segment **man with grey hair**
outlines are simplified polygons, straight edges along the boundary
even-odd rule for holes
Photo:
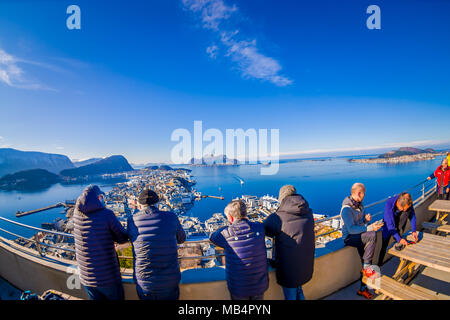
[[[232,221],[229,222],[233,222],[233,220],[236,220],[246,218],[247,215],[245,203],[241,201],[232,201],[225,207],[224,212],[228,219]]]
[[[302,196],[298,194],[294,186],[290,185],[285,185],[280,189],[279,196],[280,207],[264,221],[265,230],[267,236],[274,238],[275,242],[275,259],[277,283],[282,286],[286,300],[304,300],[305,297],[303,293],[302,286],[312,278],[314,267],[315,241],[313,215],[308,203]]]
[[[351,246],[356,248],[363,264],[360,289],[357,294],[371,300],[374,296],[362,281],[362,276],[371,277],[376,276],[375,269],[371,266],[376,244],[376,233],[383,225],[383,221],[378,221],[369,225],[371,219],[371,215],[364,212],[364,207],[362,203],[365,196],[366,188],[362,183],[354,183],[351,189],[351,195],[345,198],[342,204],[341,212],[342,228],[342,237],[346,246]]]
[[[210,236],[210,241],[217,246],[224,248],[226,263],[226,275],[228,287],[232,300],[262,300],[264,293],[268,287],[268,267],[265,243],[265,236],[263,224],[256,222],[252,222],[247,219],[246,207],[244,202],[240,200],[234,200],[228,204],[224,211],[227,218],[231,225],[220,228]]]

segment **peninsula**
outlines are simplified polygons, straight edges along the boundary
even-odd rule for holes
[[[414,162],[419,161],[430,160],[434,159],[439,156],[443,156],[447,153],[443,152],[437,152],[432,149],[426,149],[422,150],[417,148],[404,147],[380,155],[377,157],[372,158],[354,159],[349,159],[348,162],[367,163],[377,163],[396,164]]]

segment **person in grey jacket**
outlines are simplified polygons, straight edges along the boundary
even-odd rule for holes
[[[370,224],[371,218],[371,214],[365,214],[362,203],[365,196],[365,186],[361,183],[355,183],[352,187],[350,196],[344,199],[341,210],[342,230],[342,237],[346,246],[351,246],[357,249],[361,259],[363,267],[362,269],[361,286],[357,293],[359,295],[363,296],[368,299],[372,299],[374,296],[368,289],[362,281],[362,276],[372,277],[376,275],[375,269],[371,266],[376,244],[376,232],[383,226],[383,222],[380,221]]]
[[[117,254],[115,250],[114,243],[124,243],[128,241],[128,235],[112,211],[105,208],[103,193],[98,187],[94,185],[86,188],[77,200],[73,216],[74,228],[73,233],[75,240],[76,259],[80,273],[80,280],[89,296],[92,300],[124,300],[124,292]]]

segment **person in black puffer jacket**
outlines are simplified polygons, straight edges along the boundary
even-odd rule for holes
[[[246,207],[243,201],[238,200],[234,200],[225,207],[225,213],[231,225],[219,229],[210,236],[210,241],[220,247],[224,248],[226,263],[226,276],[229,291],[233,300],[262,300],[264,293],[268,287],[268,268],[264,228],[262,224],[257,222],[250,222],[247,218]]]
[[[286,300],[304,300],[305,298],[303,293],[302,286],[312,278],[314,267],[315,244],[314,225],[313,215],[308,203],[301,195],[297,194],[294,186],[286,185],[281,188],[279,197],[280,205],[276,213],[271,214],[264,222],[265,229],[267,237],[273,237],[275,242],[275,259],[277,283],[282,286]]]
[[[124,292],[117,254],[115,250],[114,243],[124,243],[128,241],[128,235],[112,211],[105,208],[105,204],[103,198],[103,192],[96,186],[89,186],[83,192],[77,200],[73,216],[74,228],[73,233],[75,240],[76,258],[80,274],[80,279],[86,290],[90,298],[94,300],[124,300]]]
[[[128,218],[128,233],[133,245],[134,267],[134,278],[136,282],[138,296],[143,300],[177,300],[179,297],[179,284],[181,276],[178,260],[178,251],[177,243],[180,244],[184,242],[186,237],[178,218],[175,213],[159,211],[154,205],[159,201],[158,195],[153,190],[144,190],[138,198],[141,208],[139,212]]]

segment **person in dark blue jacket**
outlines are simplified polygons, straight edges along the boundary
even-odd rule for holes
[[[133,275],[136,285],[138,295],[141,300],[177,300],[179,297],[179,283],[181,279],[181,275],[178,260],[178,249],[177,244],[184,243],[186,236],[177,216],[172,212],[159,211],[155,206],[159,199],[158,195],[154,191],[146,189],[142,192],[138,199],[141,209],[138,213],[128,217],[128,234],[133,245],[134,267],[134,271]]]
[[[405,246],[409,243],[402,237],[406,230],[407,221],[410,220],[412,234],[416,242],[418,241],[418,235],[416,231],[416,218],[411,195],[406,192],[404,192],[386,201],[384,213],[384,225],[382,231],[383,239],[382,246],[379,257],[378,264],[381,266],[384,260],[385,256],[390,241],[393,237],[396,242]]]
[[[263,224],[256,222],[250,222],[247,218],[246,207],[244,202],[240,200],[235,200],[228,204],[224,211],[227,218],[231,225],[220,228],[210,236],[210,241],[217,246],[224,248],[226,263],[226,275],[228,287],[232,300],[262,300],[264,293],[268,287],[268,266],[266,249],[265,244],[265,234]]]
[[[88,186],[83,192],[77,200],[73,216],[76,257],[80,274],[80,281],[84,286],[89,296],[93,300],[124,300],[124,292],[117,254],[115,250],[114,243],[124,243],[128,241],[128,235],[112,211],[105,208],[105,204],[102,191],[96,186]]]

